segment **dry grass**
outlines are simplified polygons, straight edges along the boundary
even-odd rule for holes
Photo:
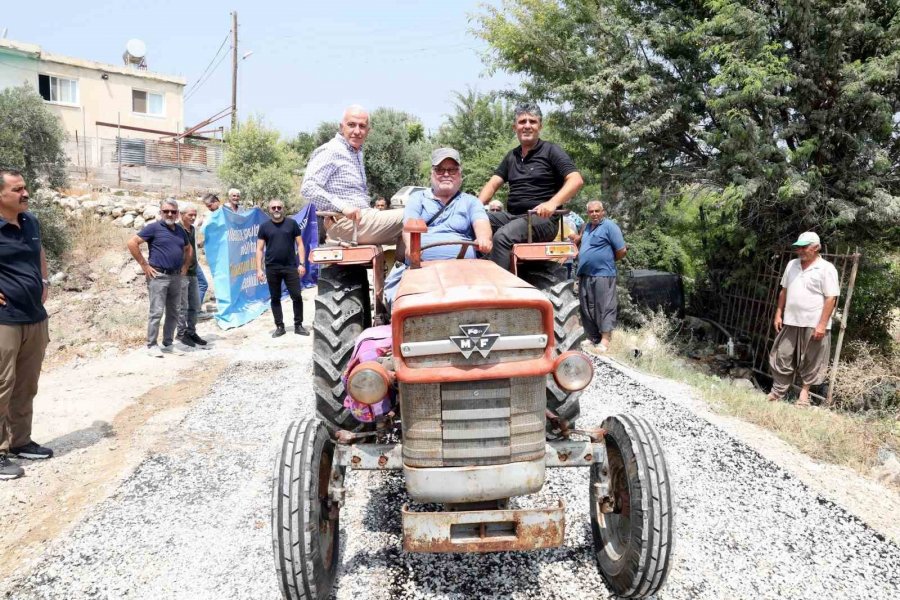
[[[761,391],[738,387],[730,380],[702,373],[680,356],[677,349],[671,341],[671,326],[664,317],[656,316],[643,329],[617,332],[611,352],[615,359],[649,373],[688,384],[718,413],[732,416],[768,429],[780,438],[813,458],[834,464],[848,466],[866,475],[878,464],[878,450],[885,447],[900,455],[900,420],[877,413],[854,413],[816,408],[799,408],[785,402],[769,403]],[[634,357],[634,348],[642,350],[639,358]]]
[[[110,349],[140,345],[146,334],[147,304],[145,283],[142,276],[126,283],[121,277],[134,263],[125,245],[134,232],[113,226],[110,222],[86,218],[68,222],[71,248],[63,258],[63,269],[67,276],[65,285],[53,287],[47,307],[50,314],[51,343],[48,349],[47,362],[50,366],[63,363],[77,357],[88,358]]]

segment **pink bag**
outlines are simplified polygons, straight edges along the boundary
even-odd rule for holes
[[[354,344],[354,350],[347,368],[342,377],[346,388],[348,374],[360,363],[375,360],[390,353],[392,345],[392,334],[390,325],[368,328],[359,335]],[[390,412],[393,408],[394,389],[389,389],[388,394],[380,401],[371,405],[360,403],[347,394],[343,402],[343,406],[348,409],[358,421],[367,423],[376,421],[380,417]]]

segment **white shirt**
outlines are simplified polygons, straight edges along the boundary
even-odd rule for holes
[[[835,266],[819,256],[811,265],[804,270],[799,259],[793,259],[788,263],[780,285],[787,290],[783,321],[785,325],[814,328],[818,326],[826,298],[839,296],[840,290],[838,275]],[[831,330],[831,320],[830,316],[826,328]]]

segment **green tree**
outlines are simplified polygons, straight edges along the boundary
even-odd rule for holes
[[[517,144],[513,129],[514,114],[511,105],[492,94],[480,94],[470,89],[464,94],[455,92],[454,110],[441,126],[434,140],[434,147],[452,147],[460,152],[463,163],[463,177],[462,190],[476,195],[493,173],[507,152]],[[503,187],[497,194],[497,199],[505,201],[507,188]]]
[[[727,270],[754,269],[753,261],[780,250],[802,230],[815,229],[835,246],[896,247],[900,214],[900,73],[900,5],[895,0],[811,2],[803,0],[768,2],[713,0],[674,3],[667,0],[505,0],[500,8],[486,8],[478,18],[478,33],[491,45],[491,65],[521,75],[524,95],[555,105],[550,119],[578,164],[587,164],[600,173],[603,197],[637,230],[663,229],[667,205],[703,197],[704,212],[684,234],[697,238],[702,228],[706,267]]]
[[[372,196],[383,196],[389,199],[400,187],[421,183],[420,169],[422,162],[426,160],[428,149],[422,135],[419,120],[413,116],[403,112],[387,108],[377,108],[370,115],[371,130],[364,146],[364,157],[369,191]]]
[[[29,186],[33,188],[39,181],[43,181],[53,187],[61,187],[66,181],[66,171],[67,159],[64,149],[65,133],[59,119],[48,110],[42,98],[31,87],[24,86],[9,88],[0,92],[0,164],[21,170]]]
[[[268,200],[276,197],[288,201],[296,187],[294,172],[299,166],[299,157],[288,144],[280,140],[278,132],[267,128],[259,117],[251,117],[236,130],[225,135],[226,148],[223,162],[219,169],[219,176],[227,187],[236,187],[241,189],[243,197],[261,207]]]

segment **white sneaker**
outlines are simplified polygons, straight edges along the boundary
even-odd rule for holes
[[[184,356],[185,354],[183,351],[177,348],[173,345],[163,345],[161,349],[160,348],[161,353],[165,354],[169,354],[177,356]],[[159,355],[162,356],[162,354]]]
[[[152,357],[159,358],[163,358],[163,353],[159,346],[155,344],[147,347],[147,354]]]

